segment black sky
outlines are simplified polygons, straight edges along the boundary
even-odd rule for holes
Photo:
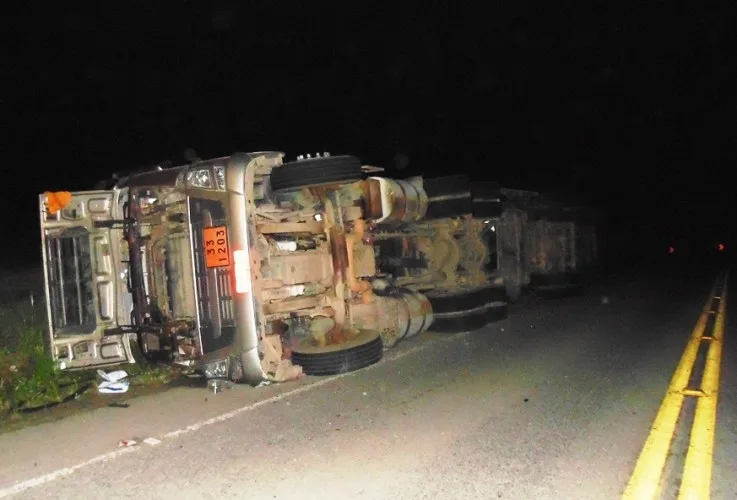
[[[194,147],[201,157],[225,155],[237,150],[280,149],[290,155],[319,151],[358,154],[365,162],[387,166],[397,153],[407,154],[411,166],[401,174],[466,172],[518,188],[571,189],[612,208],[628,225],[675,228],[687,217],[691,226],[732,200],[732,185],[723,178],[737,163],[737,10],[734,2],[598,2],[590,1],[484,3],[471,9],[458,2],[377,3],[199,2],[106,3],[99,8],[30,6],[23,12],[8,12],[4,22],[0,96],[6,170],[19,172],[24,181],[12,187],[12,202],[18,207],[17,232],[29,250],[37,246],[36,194],[48,189],[85,189],[114,171],[167,160],[181,161],[184,148]]]

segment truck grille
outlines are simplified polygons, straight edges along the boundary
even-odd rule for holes
[[[203,230],[207,227],[227,225],[224,205],[220,201],[190,198],[190,216],[192,235],[192,243],[195,277],[195,283],[197,294],[197,307],[203,353],[207,353],[232,344],[235,335],[236,325],[236,318],[232,291],[231,267],[207,268],[205,264]]]
[[[75,227],[55,236],[46,236],[48,281],[52,326],[56,334],[73,333],[93,333],[96,324],[95,305],[94,300],[90,238],[88,231],[82,227]]]

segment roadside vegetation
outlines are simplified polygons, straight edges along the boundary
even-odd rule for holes
[[[99,380],[96,370],[77,372],[61,371],[51,358],[46,335],[46,318],[45,307],[36,272],[28,273],[32,279],[15,276],[6,276],[0,290],[0,421],[20,418],[23,414],[57,406],[68,401],[83,399],[96,390],[96,385]],[[151,365],[145,366],[127,365],[122,368],[128,372],[131,387],[149,387],[165,384],[173,380],[178,374],[169,367]]]

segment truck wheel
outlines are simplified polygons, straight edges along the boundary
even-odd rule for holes
[[[492,285],[471,289],[463,289],[451,291],[444,291],[428,292],[426,295],[430,301],[433,310],[434,320],[430,328],[431,330],[442,333],[456,333],[481,329],[491,323],[507,318],[506,290],[501,286]]]
[[[289,162],[273,169],[270,176],[270,182],[272,191],[276,192],[296,190],[302,188],[333,184],[352,183],[363,179],[363,172],[361,168],[361,161],[356,157],[348,155],[311,158]]]
[[[470,194],[470,182],[467,176],[461,175],[454,175],[427,179],[423,179],[423,187],[428,197],[428,208],[424,219],[436,219],[462,216],[472,212],[472,206]]]
[[[355,339],[342,344],[323,347],[316,347],[306,343],[299,345],[292,350],[292,364],[301,366],[306,375],[332,375],[354,371],[376,363],[382,359],[384,350],[382,341],[378,332],[364,332]]]
[[[485,306],[480,307],[472,310],[447,313],[434,314],[434,320],[429,330],[436,332],[452,334],[478,330],[484,327],[489,323],[488,316],[489,307]]]
[[[466,311],[497,302],[507,302],[505,287],[495,285],[486,286],[468,289],[461,288],[454,290],[435,290],[424,293],[430,301],[434,314],[453,313],[461,311]]]
[[[504,320],[508,317],[508,306],[505,302],[486,305],[474,310],[451,313],[442,313],[434,315],[434,320],[429,330],[441,333],[447,333],[451,334],[479,330],[493,323]]]

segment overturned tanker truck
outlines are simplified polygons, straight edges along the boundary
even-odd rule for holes
[[[581,293],[587,279],[596,271],[601,240],[598,230],[601,223],[601,215],[593,206],[574,199],[567,199],[547,193],[505,188],[493,182],[474,182],[472,189],[473,210],[474,216],[484,218],[497,229],[492,238],[487,240],[491,256],[486,265],[496,265],[503,280],[509,302],[516,302],[525,291],[530,291],[539,296],[565,296]]]
[[[211,379],[229,379],[257,385],[294,379],[304,374],[325,375],[355,370],[381,360],[384,350],[431,327],[434,331],[450,333],[477,329],[507,316],[507,288],[514,292],[520,284],[505,285],[505,258],[520,261],[521,238],[499,253],[500,220],[505,218],[500,202],[489,201],[476,211],[467,177],[392,179],[378,176],[382,169],[364,166],[356,156],[307,155],[285,163],[283,152],[240,153],[170,168],[154,168],[116,179],[103,189],[75,192],[46,192],[40,196],[41,235],[51,355],[67,370],[98,368],[145,360],[163,361],[195,369]]]

